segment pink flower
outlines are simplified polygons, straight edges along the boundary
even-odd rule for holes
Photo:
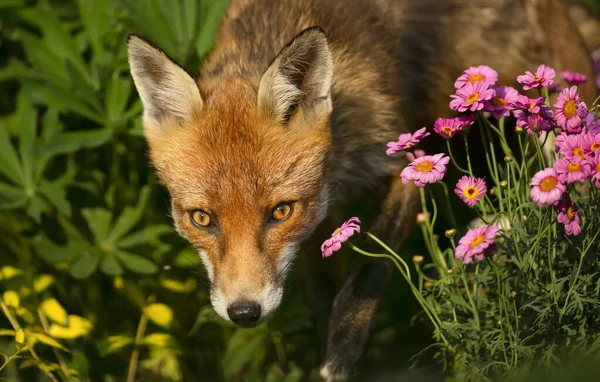
[[[542,131],[547,131],[551,130],[551,126],[548,120],[540,114],[535,114],[521,113],[517,120],[517,126],[518,126],[526,130],[529,135],[537,134],[539,136]]]
[[[409,133],[401,134],[397,142],[388,142],[387,145],[388,149],[386,151],[386,155],[391,155],[395,153],[406,149],[415,146],[421,139],[430,135],[430,133],[426,132],[426,128],[424,127],[415,132],[414,134]]]
[[[549,93],[558,93],[562,91],[563,89],[563,88],[560,84],[556,83],[553,84],[548,86],[548,89]]]
[[[423,187],[428,183],[432,184],[442,179],[446,172],[446,166],[451,158],[441,153],[432,156],[428,155],[416,159],[403,169],[400,176],[404,184],[408,184],[412,179],[417,187]]]
[[[525,75],[521,75],[516,78],[518,82],[524,85],[523,87],[524,91],[542,86],[548,86],[554,83],[553,79],[556,74],[555,70],[542,64],[538,68],[535,75],[528,71],[527,70]]]
[[[417,158],[419,158],[425,156],[425,151],[421,150],[415,150],[414,154],[410,152],[407,152],[406,155],[409,161],[413,161]]]
[[[499,119],[503,116],[510,116],[510,105],[516,101],[518,95],[518,91],[511,87],[503,86],[497,87],[493,86],[491,87],[495,92],[495,96],[484,104],[484,111],[491,112],[495,119]]]
[[[329,239],[328,239],[322,244],[321,249],[323,258],[327,258],[340,249],[343,243],[356,233],[360,233],[360,221],[357,217],[353,217],[349,219],[349,220],[342,224],[342,226],[335,230]]]
[[[588,140],[586,143],[589,143],[588,151],[586,152],[588,157],[589,158],[593,157],[596,153],[600,153],[600,132],[596,133],[591,132],[587,134]]]
[[[581,97],[577,92],[577,86],[573,86],[570,88],[566,88],[557,96],[557,102],[553,105],[556,109],[556,124],[568,133],[572,134],[581,132],[582,128],[582,118],[586,116],[587,112],[587,107],[584,102],[581,101]]]
[[[476,115],[474,114],[470,114],[466,115],[461,115],[455,118],[462,124],[461,131],[462,132],[463,132],[467,131],[470,126],[473,125],[476,119]]]
[[[484,196],[487,191],[486,184],[483,179],[465,175],[457,182],[456,187],[454,191],[460,197],[463,202],[472,207]]]
[[[586,116],[585,120],[585,124],[588,131],[589,132],[594,134],[599,133],[600,133],[600,120],[596,119],[595,115],[592,113],[588,113]]]
[[[463,73],[456,81],[454,85],[456,89],[462,88],[465,84],[469,83],[473,84],[479,82],[486,82],[491,85],[497,84],[498,78],[498,73],[489,66],[482,65],[477,67],[471,67],[463,72]]]
[[[416,220],[419,225],[427,223],[428,220],[429,222],[430,217],[430,213],[428,212],[421,212],[417,214],[416,219]]]
[[[584,83],[587,81],[587,77],[584,75],[576,72],[568,71],[563,71],[560,75],[561,79],[566,82],[570,85],[579,85]]]
[[[496,225],[490,225],[469,230],[466,235],[462,237],[459,241],[455,251],[455,258],[458,260],[462,260],[465,264],[469,264],[474,259],[480,262],[486,256],[494,255],[496,247],[494,239],[499,231],[499,227]]]
[[[598,75],[597,77],[596,75],[595,81],[596,87],[599,88],[600,88],[600,75]]]
[[[448,119],[444,118],[438,118],[434,124],[434,131],[443,137],[448,139],[453,137],[457,132],[461,131],[464,127],[463,122],[458,118],[452,118]]]
[[[566,188],[565,184],[561,182],[555,168],[547,168],[540,171],[534,175],[530,184],[531,189],[530,194],[531,199],[541,208],[545,205],[553,205],[559,201]]]
[[[559,152],[561,147],[563,146],[567,136],[569,136],[564,132],[559,133],[561,134],[556,135],[555,140],[555,152],[557,153]]]
[[[596,72],[600,71],[600,49],[595,49],[597,50],[592,51],[591,56],[592,56],[593,64],[593,68]]]
[[[564,224],[565,233],[570,236],[576,236],[580,234],[581,230],[580,221],[576,204],[571,202],[571,200],[567,193],[560,201],[557,209],[560,211],[557,217],[557,222]]]
[[[582,183],[592,174],[592,165],[588,161],[577,156],[571,156],[573,157],[560,159],[556,161],[555,168],[561,182],[569,184],[577,182]]]
[[[596,188],[600,188],[600,152],[595,152],[595,153],[591,160],[590,161],[592,171],[592,175],[591,179],[595,184]]]
[[[588,134],[578,134],[576,135],[569,135],[562,138],[556,144],[558,148],[560,153],[564,155],[567,158],[578,157],[585,160],[585,155],[589,150],[592,143],[592,137]]]
[[[467,82],[464,86],[457,90],[455,94],[449,96],[454,99],[450,103],[450,108],[457,111],[462,112],[469,110],[474,111],[483,109],[485,101],[490,100],[495,94],[494,90],[489,88],[489,84],[486,82],[477,82],[473,83]]]
[[[509,105],[512,107],[514,116],[517,117],[524,112],[536,114],[540,113],[544,107],[544,97],[532,98],[522,95],[518,95],[515,101]]]

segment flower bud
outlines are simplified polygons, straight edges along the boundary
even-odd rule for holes
[[[434,283],[430,281],[425,281],[424,286],[425,288],[429,289],[433,287],[434,285]]]
[[[511,156],[507,155],[506,157],[505,155],[505,159],[504,157],[505,162],[509,163],[513,161],[515,159]]]
[[[453,274],[453,269],[448,269],[447,272],[448,276],[449,275]]]
[[[523,132],[523,128],[518,126],[516,128],[515,126],[515,131],[517,134],[521,134]]]
[[[500,319],[497,323],[497,324],[500,328],[502,326],[502,322]]]
[[[517,292],[513,290],[514,291],[511,291],[508,295],[509,298],[515,298],[517,294]]]
[[[449,229],[445,231],[445,236],[448,238],[453,238],[456,233],[456,229]]]
[[[422,212],[417,214],[416,220],[419,225],[425,224],[428,220],[429,222],[430,214],[429,212]]]
[[[504,180],[500,182],[500,186],[504,188],[507,187],[508,183],[506,180]]]
[[[420,255],[414,255],[412,260],[414,264],[420,264],[424,261],[424,257]]]

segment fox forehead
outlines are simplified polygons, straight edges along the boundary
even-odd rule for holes
[[[250,83],[236,79],[231,79],[215,85],[201,86],[206,103],[201,112],[194,116],[187,126],[181,126],[174,121],[165,121],[162,127],[166,133],[155,137],[149,134],[150,154],[161,179],[168,187],[172,195],[183,209],[199,208],[199,202],[212,204],[211,209],[234,199],[255,203],[259,201],[267,205],[279,202],[281,198],[291,198],[312,197],[322,178],[323,164],[329,149],[328,129],[303,128],[296,126],[281,126],[262,115],[256,103],[256,90]],[[303,124],[301,120],[295,124]]]

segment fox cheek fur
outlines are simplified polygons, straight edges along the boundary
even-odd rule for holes
[[[316,227],[326,215],[328,193],[324,178],[331,145],[330,118],[332,110],[331,87],[333,72],[331,56],[324,33],[319,28],[311,28],[298,35],[281,51],[256,83],[251,80],[234,77],[215,82],[205,82],[200,89],[192,78],[163,52],[139,36],[133,34],[128,41],[128,53],[131,72],[144,106],[143,122],[144,132],[150,147],[150,156],[161,180],[168,187],[172,200],[172,212],[178,232],[197,247],[211,280],[211,303],[220,315],[243,326],[252,326],[259,323],[279,305],[285,280],[300,244]],[[269,219],[273,209],[283,202],[292,207],[289,217],[276,222]],[[200,210],[209,215],[211,224],[206,227],[195,226],[190,219],[190,212]]]

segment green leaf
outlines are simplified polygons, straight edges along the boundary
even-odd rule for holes
[[[110,336],[102,340],[98,343],[98,347],[101,357],[106,357],[106,356],[115,352],[133,343],[133,338],[123,335],[113,335],[115,336]]]
[[[43,149],[46,152],[53,155],[64,154],[75,152],[83,148],[93,148],[98,147],[106,143],[111,138],[114,131],[110,128],[103,128],[91,130],[60,133],[57,137],[47,144]]]
[[[81,213],[87,222],[90,229],[95,239],[96,243],[102,243],[106,242],[109,235],[111,222],[112,218],[112,213],[106,209],[100,208],[94,208],[92,209],[82,209]]]
[[[173,260],[173,265],[182,268],[195,268],[201,265],[201,260],[198,254],[193,248],[187,247],[180,252]]]
[[[118,72],[114,72],[110,81],[107,85],[105,103],[107,120],[110,125],[123,119],[125,110],[132,91],[132,79],[119,76]]]
[[[28,206],[26,207],[26,211],[29,216],[34,219],[37,223],[41,223],[41,215],[43,211],[45,205],[45,201],[40,197],[38,195],[34,195],[30,200]]]
[[[61,213],[68,217],[72,216],[71,215],[71,206],[66,197],[66,189],[55,183],[42,182],[39,187],[39,192],[49,200],[57,209]]]
[[[22,171],[20,166],[20,162],[16,152],[10,140],[7,123],[4,121],[0,121],[0,172],[17,185],[24,185],[24,180]]]
[[[41,134],[42,139],[45,144],[50,143],[65,127],[60,123],[58,109],[48,109],[44,115],[42,125],[43,126]]]
[[[33,171],[34,145],[37,135],[37,111],[25,96],[23,92],[20,92],[17,101],[16,123],[18,123],[19,141],[19,153],[21,161],[24,180],[26,187],[33,187]]]
[[[227,380],[231,379],[237,372],[251,361],[256,355],[255,353],[265,346],[265,343],[268,338],[266,330],[263,326],[258,328],[247,330],[237,330],[229,340],[227,347],[226,353],[223,359],[223,367],[225,376]]]
[[[109,275],[116,276],[123,274],[123,269],[112,253],[105,253],[102,257],[102,262],[101,260],[100,268],[102,272]]]
[[[198,8],[199,2],[195,0],[184,0],[183,3],[184,15],[183,13],[184,18],[182,24],[185,32],[186,41],[191,41],[195,39],[198,26]]]
[[[213,45],[223,16],[228,5],[229,1],[212,1],[204,3],[209,8],[204,10],[204,17],[201,24],[202,25],[198,33],[196,43],[196,52],[198,57],[202,58],[209,52]]]
[[[131,271],[136,273],[145,274],[155,274],[158,270],[157,265],[150,260],[138,255],[128,252],[120,250],[116,250],[115,253],[117,257],[121,260],[126,268]]]
[[[91,253],[95,251],[88,250],[82,253],[80,257],[72,263],[69,269],[69,273],[75,278],[79,279],[83,279],[87,278],[96,270],[100,256],[96,253]]]
[[[138,245],[143,244],[155,239],[161,235],[172,232],[172,228],[169,226],[160,224],[162,225],[153,225],[145,227],[139,231],[136,232],[118,240],[117,243],[118,246],[124,248],[129,248]]]
[[[70,61],[66,61],[66,66],[67,72],[73,86],[73,90],[78,97],[88,105],[95,111],[102,114],[102,109],[100,105],[96,91],[86,80],[77,69],[75,69],[73,65]]]
[[[21,188],[18,188],[8,184],[0,182],[0,209],[8,210],[22,207],[28,202],[28,197]]]
[[[27,22],[40,28],[44,37],[45,42],[48,47],[52,47],[52,51],[64,60],[69,60],[82,75],[87,75],[87,70],[85,62],[79,53],[74,39],[66,30],[63,23],[59,20],[54,11],[47,3],[41,3],[40,6],[23,9],[19,11],[20,17]]]
[[[147,0],[143,2],[136,0],[125,0],[125,4],[128,10],[129,15],[139,33],[147,37],[152,41],[170,56],[177,60],[177,47],[171,31],[168,24],[165,20],[160,4],[160,0]]]
[[[0,69],[0,83],[5,81],[17,79],[28,78],[36,78],[38,77],[36,73],[26,66],[20,61],[15,58],[10,58],[10,59],[7,65]]]
[[[38,75],[43,75],[47,80],[68,86],[70,85],[68,74],[63,60],[39,38],[31,33],[20,30],[19,33],[23,48],[28,60],[33,66]],[[53,65],[47,65],[50,61]]]
[[[79,9],[82,22],[85,27],[85,32],[90,42],[94,54],[94,58],[101,62],[105,62],[105,58],[106,54],[104,46],[105,36],[114,26],[115,1],[111,0],[78,0]]]
[[[137,224],[145,209],[149,196],[149,187],[143,187],[137,204],[134,208],[126,207],[117,220],[110,234],[109,240],[114,243],[133,228]]]

